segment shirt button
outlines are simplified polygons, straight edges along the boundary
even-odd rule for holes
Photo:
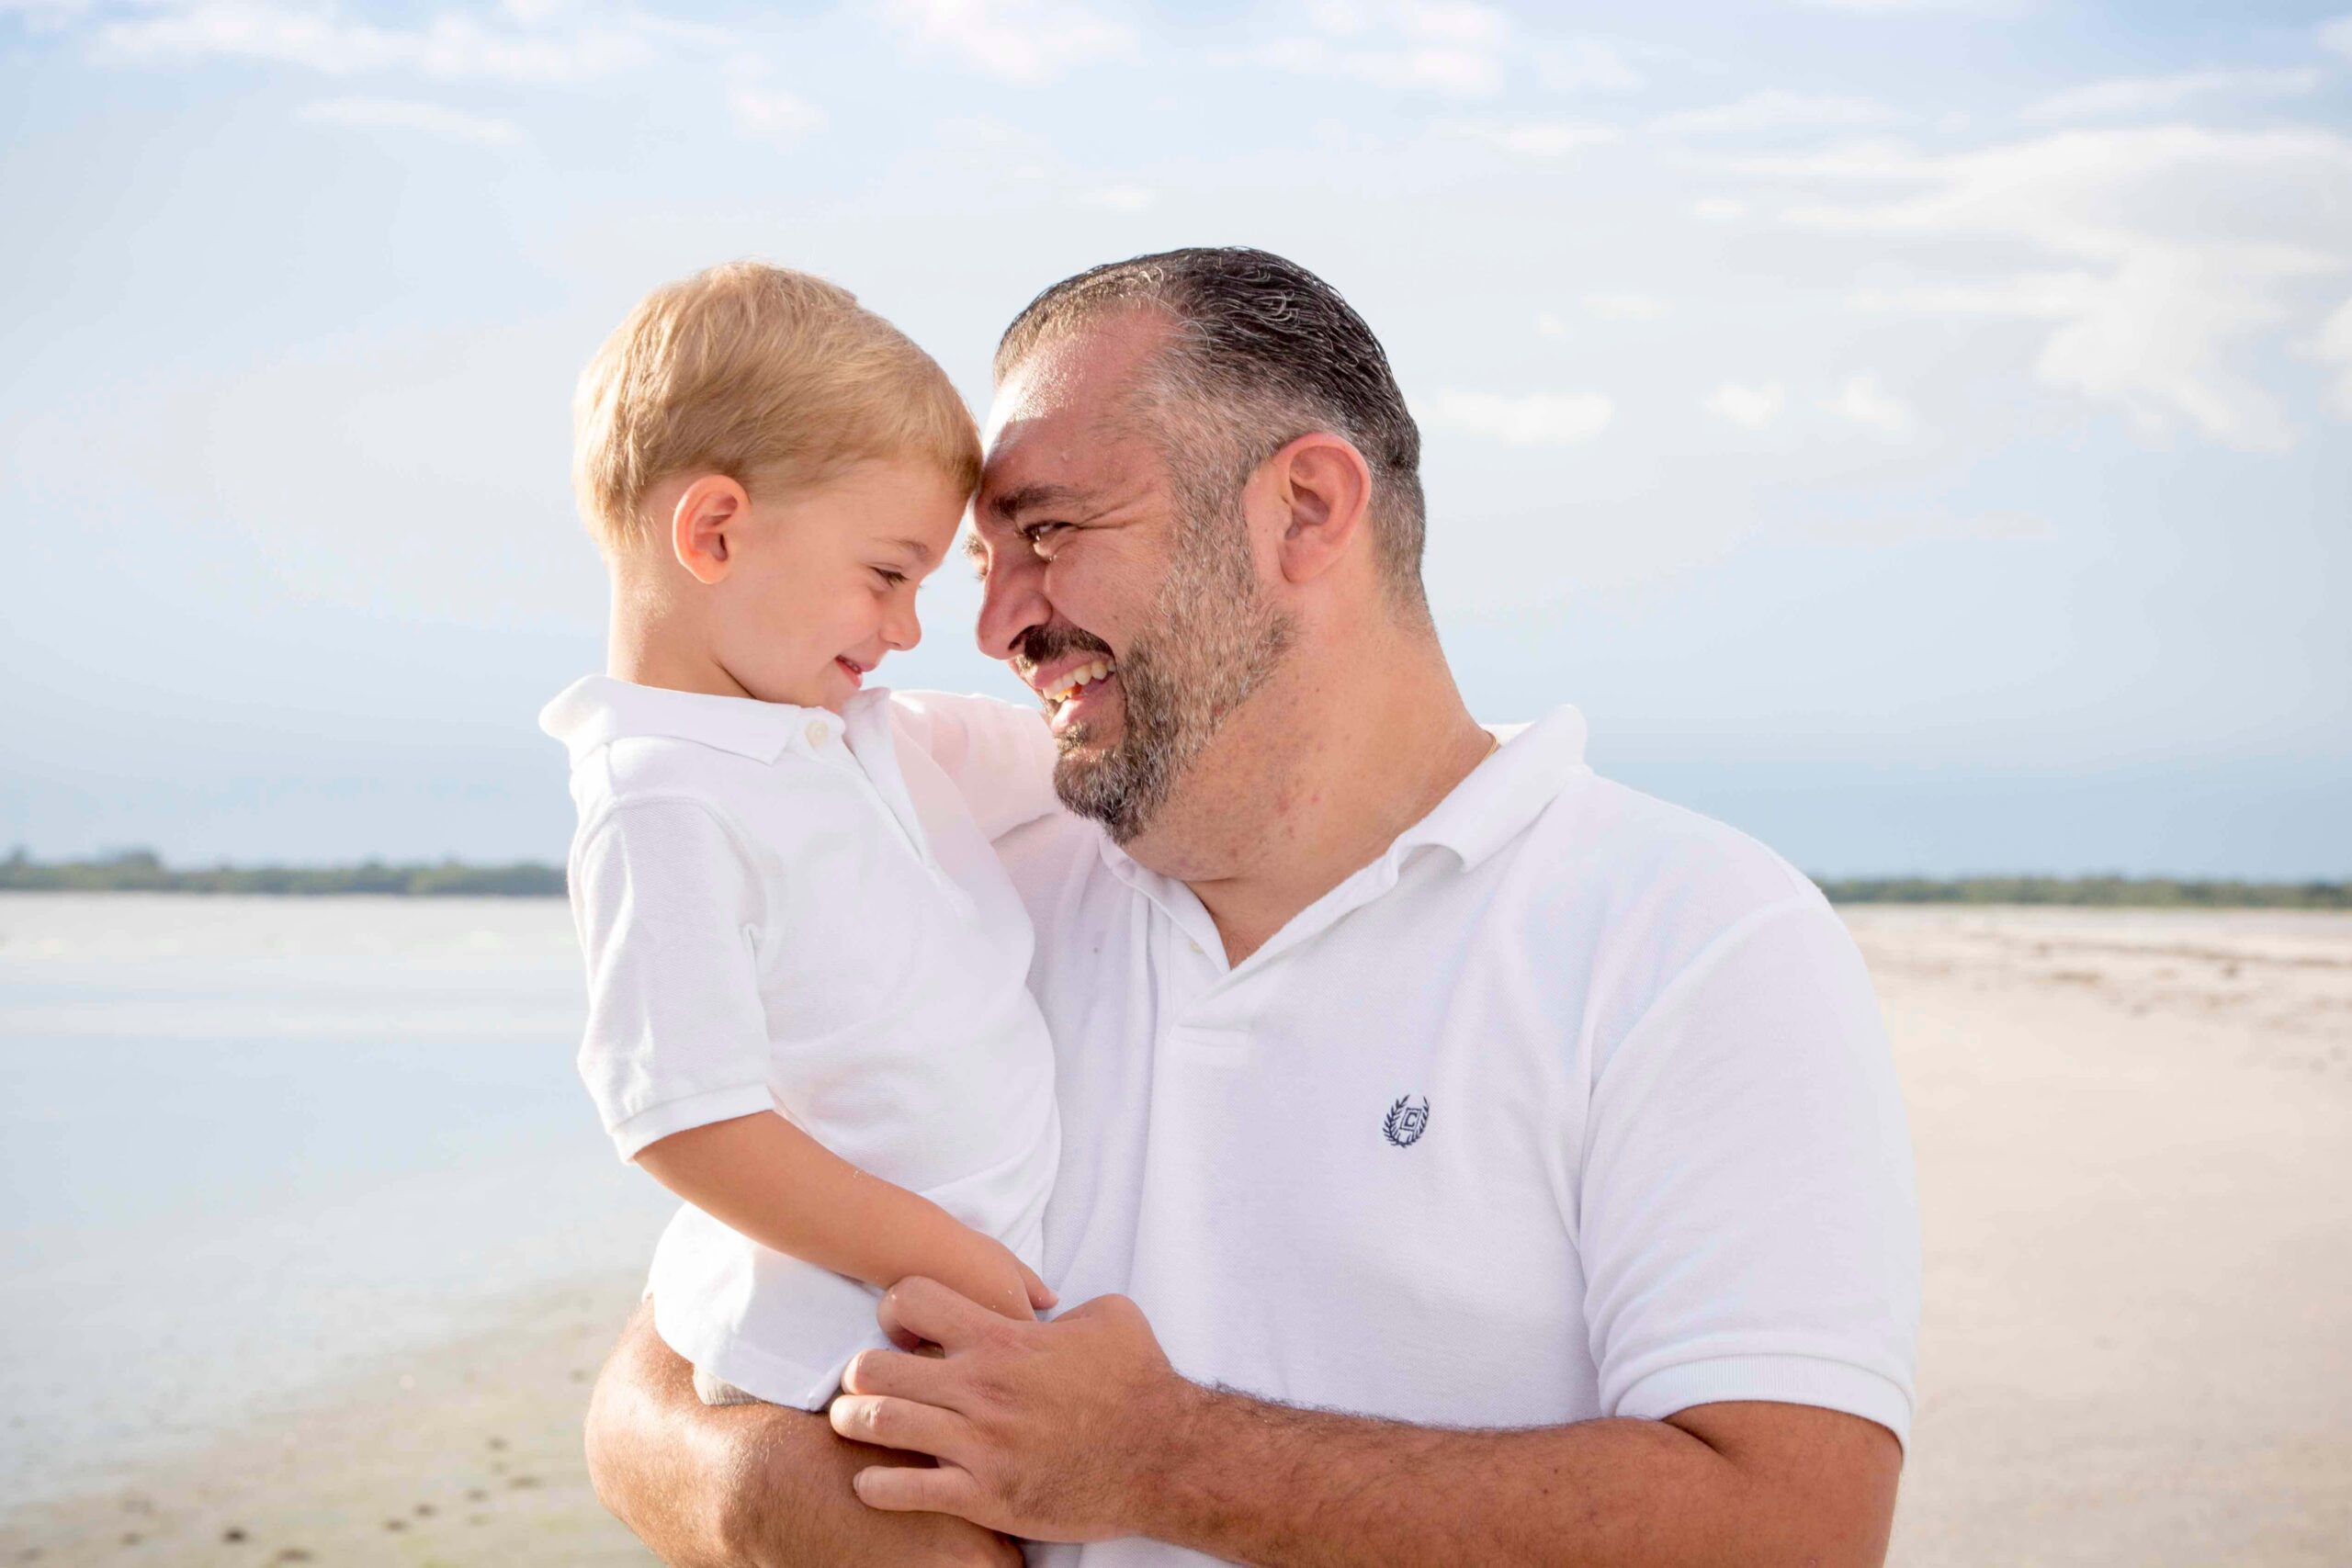
[[[1202,944],[1195,941],[1190,942],[1191,951],[1196,955],[1205,955]]]
[[[812,747],[823,747],[830,738],[830,730],[827,725],[821,721],[811,721],[807,727],[806,737]]]

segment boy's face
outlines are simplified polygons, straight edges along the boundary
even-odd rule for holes
[[[823,488],[752,504],[748,526],[734,531],[733,565],[723,580],[714,584],[717,654],[734,681],[758,699],[839,710],[888,651],[913,649],[921,636],[915,604],[916,586],[941,563],[957,528],[967,498],[944,474],[920,461],[878,461],[861,464]]]

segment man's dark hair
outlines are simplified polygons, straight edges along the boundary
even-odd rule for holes
[[[1284,258],[1248,247],[1180,249],[1098,266],[1046,288],[1016,317],[1001,340],[993,367],[999,381],[1039,347],[1069,335],[1103,312],[1133,305],[1157,309],[1170,320],[1171,336],[1142,393],[1180,484],[1196,491],[1205,481],[1221,485],[1228,496],[1266,457],[1300,434],[1324,430],[1347,439],[1364,457],[1374,483],[1369,512],[1385,581],[1400,605],[1425,615],[1420,573],[1426,507],[1419,474],[1420,438],[1382,346],[1359,314],[1324,280]]]

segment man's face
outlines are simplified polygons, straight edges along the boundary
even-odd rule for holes
[[[975,505],[974,553],[987,585],[978,632],[983,650],[1010,661],[1045,703],[1062,752],[1056,785],[1070,809],[1098,820],[1123,844],[1147,830],[1225,722],[1278,665],[1291,633],[1253,558],[1240,479],[1199,474],[1191,487],[1174,484],[1160,449],[1131,408],[1131,393],[1165,327],[1141,312],[1113,317],[1034,355],[1004,381],[991,412],[989,461]]]

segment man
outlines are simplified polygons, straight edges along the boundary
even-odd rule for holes
[[[1873,1563],[1883,1559],[1909,1415],[1919,1269],[1906,1135],[1867,977],[1836,918],[1802,876],[1730,830],[1595,778],[1573,710],[1498,738],[1471,719],[1451,679],[1422,596],[1419,437],[1376,340],[1327,285],[1262,252],[1201,249],[1097,268],[1041,295],[1002,341],[974,548],[987,583],[979,636],[1048,699],[1062,750],[1056,784],[1073,814],[1019,829],[999,846],[1038,927],[1032,983],[1057,1039],[1066,1147],[1047,1225],[1047,1276],[1075,1306],[1046,1324],[1007,1322],[922,1279],[895,1287],[881,1310],[895,1340],[941,1354],[864,1353],[830,1415],[702,1407],[640,1312],[598,1387],[588,1438],[599,1494],[673,1563],[1012,1562],[1006,1537],[1092,1545],[1035,1548],[1035,1560],[1095,1568],[1217,1558],[1262,1562]]]

